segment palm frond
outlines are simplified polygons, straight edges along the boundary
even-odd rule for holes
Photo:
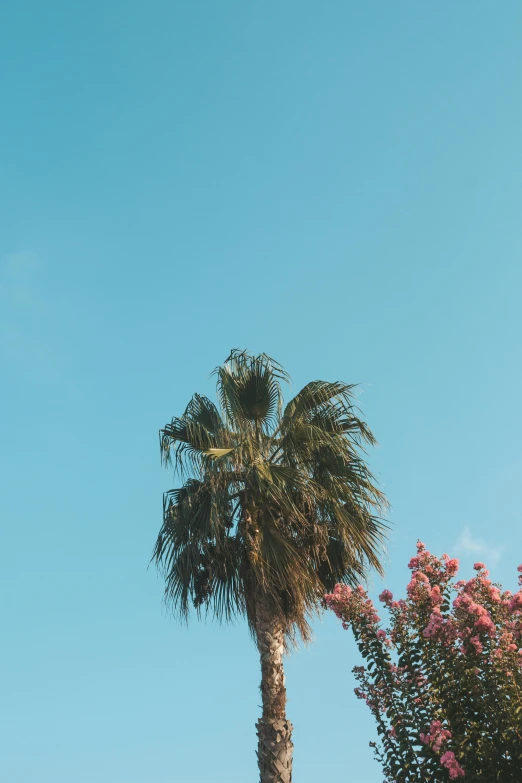
[[[333,401],[341,402],[348,408],[352,408],[353,390],[357,385],[340,382],[312,381],[305,386],[286,406],[283,417],[286,421],[300,417],[307,414],[328,402]]]
[[[243,351],[233,350],[224,365],[214,371],[217,377],[218,393],[221,405],[229,422],[237,429],[241,429],[246,425],[259,426],[266,432],[277,420],[280,415],[282,404],[281,380],[288,381],[288,376],[280,365],[264,354],[253,356]]]
[[[215,436],[222,435],[224,429],[224,424],[220,414],[216,406],[207,397],[197,394],[195,394],[187,406],[184,417],[200,425],[209,433]]]
[[[235,349],[215,373],[219,406],[200,395],[194,395],[181,417],[176,417],[160,431],[162,457],[184,477],[183,486],[165,493],[163,523],[152,557],[165,577],[165,600],[187,618],[192,604],[198,613],[204,610],[226,621],[245,614],[250,628],[255,635],[257,601],[263,595],[285,627],[288,644],[299,636],[309,638],[311,616],[320,608],[322,595],[337,582],[356,584],[374,570],[382,572],[383,544],[388,531],[383,517],[388,504],[365,460],[364,448],[377,442],[354,404],[354,385],[338,382],[312,381],[283,408],[282,383],[290,380],[283,368],[264,354],[256,356]]]

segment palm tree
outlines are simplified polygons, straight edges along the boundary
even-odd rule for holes
[[[287,720],[283,655],[299,638],[310,639],[310,618],[321,609],[323,596],[338,582],[354,584],[365,578],[372,567],[382,572],[379,557],[386,527],[379,515],[387,504],[364,460],[364,444],[376,444],[372,433],[356,413],[353,401],[353,386],[338,382],[311,381],[284,408],[280,382],[289,380],[283,368],[265,354],[254,356],[234,349],[222,367],[216,368],[218,407],[202,395],[194,395],[182,416],[175,418],[159,432],[163,460],[178,470],[184,485],[164,493],[164,520],[152,557],[166,578],[165,599],[186,618],[192,604],[198,612],[211,609],[219,620],[232,620],[236,615],[245,616],[261,657],[262,716],[257,724],[260,783],[290,783],[292,775],[292,724]]]

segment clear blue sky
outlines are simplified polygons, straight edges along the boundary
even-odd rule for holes
[[[173,482],[160,466],[156,431],[198,391],[213,392],[208,374],[234,346],[270,353],[287,367],[297,388],[313,378],[361,382],[361,405],[381,444],[370,457],[394,508],[386,584],[396,591],[408,581],[405,564],[419,535],[435,551],[460,555],[466,571],[477,556],[495,565],[494,576],[513,589],[522,552],[520,507],[522,274],[522,5],[519,0],[445,2],[264,0],[71,2],[20,0],[1,10],[0,281],[1,418],[0,423],[1,736],[0,779],[13,783],[239,783],[257,780],[254,725],[259,709],[257,654],[244,626],[176,625],[162,610],[162,584],[147,564],[161,520],[161,495]],[[352,666],[359,662],[347,635],[329,616],[316,627],[316,643],[288,660],[289,715],[294,724],[296,783],[358,781],[379,783],[382,777],[367,745],[374,727],[353,693]]]

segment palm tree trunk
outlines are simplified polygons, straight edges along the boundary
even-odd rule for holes
[[[283,666],[284,632],[281,623],[277,621],[265,602],[261,600],[256,604],[256,626],[257,644],[261,661],[261,689],[263,710],[262,716],[256,725],[258,737],[258,762],[260,774],[260,783],[292,783],[292,764],[293,744],[291,738],[293,727],[286,717],[286,692]]]

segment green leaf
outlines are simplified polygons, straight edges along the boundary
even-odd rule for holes
[[[232,453],[235,449],[231,448],[226,449],[222,448],[212,448],[206,450],[202,452],[204,456],[207,456],[215,458],[220,458]]]

